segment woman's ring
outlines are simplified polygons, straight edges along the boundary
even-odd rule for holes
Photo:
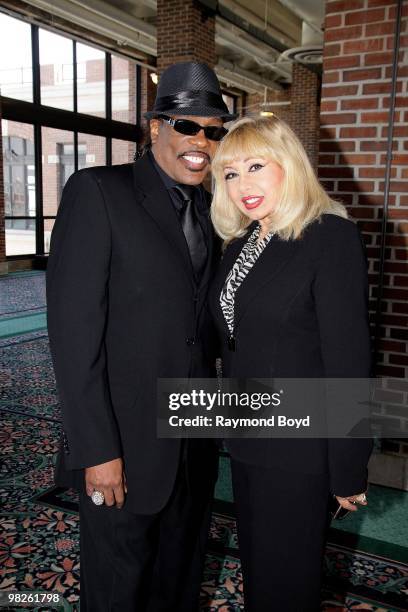
[[[91,497],[92,500],[95,505],[101,505],[103,504],[105,499],[104,496],[103,492],[95,490],[92,494]]]
[[[363,503],[367,501],[366,495],[364,493],[355,498],[355,500],[356,502]]]

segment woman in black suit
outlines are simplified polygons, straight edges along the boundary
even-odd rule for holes
[[[221,144],[212,165],[216,186],[212,208],[212,218],[217,233],[224,239],[225,253],[211,291],[211,307],[221,340],[223,377],[234,378],[368,378],[370,374],[370,343],[367,310],[367,272],[363,245],[356,225],[348,219],[345,208],[328,196],[318,182],[302,145],[289,127],[277,118],[238,120]],[[233,484],[244,585],[245,608],[246,612],[314,612],[319,609],[321,568],[328,517],[329,500],[334,495],[343,508],[355,511],[358,503],[366,506],[367,464],[373,443],[367,439],[231,439],[225,442],[231,456]]]

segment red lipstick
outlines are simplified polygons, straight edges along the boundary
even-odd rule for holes
[[[241,200],[246,208],[246,209],[251,210],[256,208],[262,204],[264,200],[264,196],[257,196],[252,195],[241,198]]]

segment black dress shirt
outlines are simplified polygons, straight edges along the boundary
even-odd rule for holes
[[[182,203],[174,188],[179,184],[163,170],[157,162],[151,149],[145,154],[148,156],[167,190],[178,216],[182,207]],[[196,187],[196,196],[194,200],[194,204],[198,209],[207,208],[207,205],[205,197],[204,189],[201,184]],[[205,236],[205,231],[203,227],[204,234]]]

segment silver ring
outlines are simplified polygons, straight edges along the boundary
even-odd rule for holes
[[[366,502],[367,499],[365,494],[364,493],[360,495],[354,500],[361,503]]]
[[[95,505],[99,505],[98,506],[103,504],[105,499],[104,494],[103,492],[95,490],[92,494],[91,497],[92,500]]]

